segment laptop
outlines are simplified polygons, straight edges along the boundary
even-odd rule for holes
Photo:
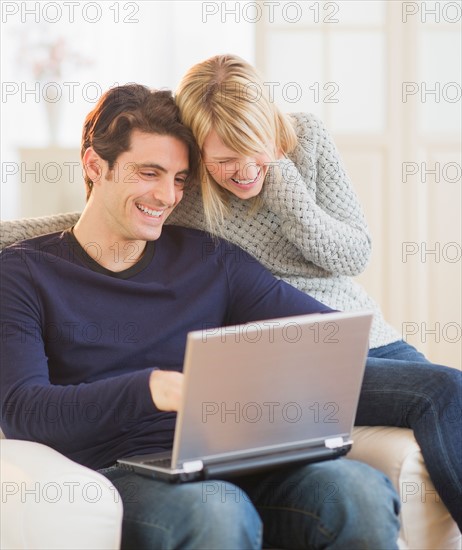
[[[336,458],[346,454],[352,446],[351,436],[367,357],[372,313],[368,311],[300,315],[218,328],[206,328],[188,333],[184,363],[184,390],[176,421],[172,451],[118,459],[118,466],[148,476],[170,482],[184,482],[214,478],[227,479],[236,475],[247,475],[267,469]]]

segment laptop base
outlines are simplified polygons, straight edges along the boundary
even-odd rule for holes
[[[151,455],[145,455],[123,459],[116,461],[119,467],[150,478],[170,483],[181,483],[214,479],[221,479],[226,480],[268,471],[273,469],[296,466],[338,458],[347,454],[351,448],[353,442],[349,441],[342,446],[332,449],[321,448],[317,450],[312,449],[286,453],[249,457],[205,464],[198,460],[198,469],[177,469],[159,467],[152,464],[159,459],[166,460],[170,453],[158,453]]]

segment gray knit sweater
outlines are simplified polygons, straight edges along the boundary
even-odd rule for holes
[[[378,306],[351,277],[360,274],[367,265],[371,250],[371,243],[363,213],[332,139],[321,121],[312,114],[298,113],[291,115],[298,138],[298,145],[290,155],[271,166],[267,172],[261,196],[264,201],[257,212],[253,212],[251,203],[231,196],[231,215],[226,219],[219,236],[238,245],[254,256],[277,276],[333,308],[344,311],[360,309],[372,309],[375,313],[370,339],[370,348],[382,346],[400,339],[400,334],[385,322]],[[199,187],[194,185],[184,193],[183,199],[168,219],[167,223],[202,229],[206,227]]]

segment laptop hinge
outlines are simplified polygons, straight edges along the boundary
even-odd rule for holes
[[[325,446],[330,449],[334,449],[340,447],[344,445],[344,441],[342,437],[337,437],[333,438],[330,438],[325,440]]]
[[[200,460],[193,460],[195,461],[184,462],[182,466],[183,470],[187,473],[196,472],[203,470],[203,462]]]

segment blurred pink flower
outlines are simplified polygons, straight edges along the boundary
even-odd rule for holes
[[[28,71],[32,73],[34,80],[39,81],[46,81],[59,80],[67,72],[76,68],[92,65],[91,61],[76,50],[71,48],[64,37],[60,36],[52,39],[47,39],[31,40],[29,36],[24,34],[21,39],[18,55],[18,63]]]

